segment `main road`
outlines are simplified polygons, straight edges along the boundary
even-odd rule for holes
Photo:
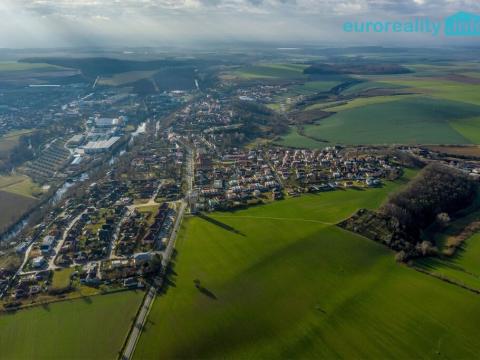
[[[157,288],[162,284],[166,269],[171,259],[175,245],[179,229],[185,213],[193,189],[194,169],[194,152],[192,148],[184,145],[187,149],[187,158],[186,173],[188,188],[185,198],[177,202],[177,214],[174,226],[171,232],[167,246],[162,261],[162,277],[158,284],[151,286],[143,301],[141,309],[138,313],[128,337],[121,356],[121,360],[128,360],[132,359],[135,349],[149,313],[155,299]]]

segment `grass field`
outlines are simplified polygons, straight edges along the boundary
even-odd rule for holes
[[[356,98],[352,100],[345,104],[336,106],[328,107],[327,111],[338,112],[345,110],[348,110],[365,106],[370,105],[381,104],[390,102],[403,100],[414,97],[414,95],[391,95],[389,96],[384,96],[366,97]],[[316,104],[306,108],[306,110],[309,110],[321,107],[322,106],[318,106],[324,104]]]
[[[392,78],[388,79],[382,79],[382,81],[394,85],[410,88],[415,91],[420,91],[431,96],[441,99],[463,102],[478,105],[480,105],[480,85],[476,84],[470,84],[438,78]]]
[[[99,80],[98,85],[116,86],[120,86],[138,81],[139,80],[146,79],[150,78],[159,71],[153,70],[155,71],[134,71],[117,74],[111,77],[103,77]]]
[[[441,276],[446,277],[452,280],[472,288],[480,290],[480,234],[478,233],[468,239],[452,258],[438,259],[429,259],[417,261],[416,265],[421,267],[428,271]]]
[[[14,314],[0,314],[0,359],[117,359],[118,355],[133,319],[143,298],[143,292],[123,292],[110,295],[100,296],[71,301],[67,301],[20,311]]]
[[[291,127],[289,132],[285,135],[282,136],[279,140],[275,140],[275,144],[288,147],[299,148],[308,148],[310,149],[321,148],[331,145],[324,142],[314,140],[314,139],[301,135],[295,127]]]
[[[284,79],[303,78],[307,78],[303,73],[303,69],[307,67],[306,65],[294,64],[259,64],[256,65],[244,67],[234,71],[232,74],[237,77],[241,79],[247,80],[256,79]]]
[[[65,288],[69,286],[71,282],[71,278],[70,278],[72,274],[75,270],[74,268],[68,268],[64,269],[56,270],[53,275],[52,286],[53,288],[57,289],[61,289]]]
[[[457,121],[469,119],[479,115],[480,107],[463,103],[433,99],[425,97],[417,97],[382,103],[374,104],[357,107],[341,111],[330,117],[322,120],[319,124],[305,126],[305,134],[316,139],[327,141],[331,143],[356,144],[384,144],[388,143],[423,144],[467,144],[472,142],[456,130],[451,124]]]
[[[366,81],[352,86],[345,90],[342,94],[347,95],[351,95],[359,93],[363,91],[377,89],[400,89],[404,88],[404,86],[377,81]]]
[[[173,358],[473,358],[480,349],[476,331],[480,309],[477,295],[395,263],[391,252],[378,244],[330,225],[344,218],[360,207],[376,208],[389,192],[401,184],[390,184],[384,188],[366,191],[351,190],[305,196],[233,213],[215,213],[205,220],[195,216],[184,223],[177,246],[178,252],[171,285],[166,294],[156,299],[135,355],[136,359]]]
[[[30,177],[23,175],[0,175],[0,191],[3,191],[32,198],[36,198],[42,194],[42,191],[38,184],[34,183]]]
[[[471,142],[475,144],[480,144],[480,117],[476,117],[474,118],[464,119],[450,122],[450,126],[467,139]]]

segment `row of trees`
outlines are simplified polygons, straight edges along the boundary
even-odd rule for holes
[[[460,171],[446,166],[434,163],[427,166],[420,173],[403,191],[393,194],[387,202],[380,210],[383,215],[397,219],[404,231],[409,234],[411,238],[416,239],[420,238],[421,231],[433,223],[468,206],[473,200],[477,192],[477,185],[466,175]]]

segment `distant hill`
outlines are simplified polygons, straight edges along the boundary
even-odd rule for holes
[[[314,64],[304,70],[304,74],[313,75],[319,74],[324,75],[343,74],[362,75],[378,75],[411,73],[412,71],[407,68],[400,65],[387,63],[354,63],[347,62],[345,63],[336,64],[324,63]]]
[[[43,63],[70,68],[79,69],[83,75],[90,78],[94,78],[98,76],[106,76],[133,71],[145,71],[161,69],[169,67],[198,66],[204,66],[208,64],[205,61],[193,59],[167,59],[148,61],[137,61],[98,57],[92,58],[39,58],[26,58],[18,61],[26,63]]]

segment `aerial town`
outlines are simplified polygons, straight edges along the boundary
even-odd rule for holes
[[[185,213],[194,214],[219,210],[226,211],[277,201],[302,194],[357,188],[381,187],[384,181],[398,178],[402,173],[402,163],[397,157],[372,147],[350,147],[334,146],[318,150],[298,149],[259,144],[247,149],[239,145],[249,137],[234,104],[237,100],[270,102],[273,97],[285,91],[280,86],[256,86],[237,90],[233,98],[211,94],[194,99],[193,93],[179,91],[147,97],[150,120],[140,123],[133,121],[142,107],[136,96],[107,92],[93,93],[60,107],[58,117],[70,116],[85,119],[80,131],[55,138],[35,160],[25,163],[22,171],[45,185],[45,190],[57,186],[47,210],[34,227],[9,245],[22,260],[19,269],[1,269],[0,274],[0,287],[3,307],[18,307],[126,288],[145,287],[152,281],[161,281],[161,275],[171,256],[178,228]],[[401,151],[427,161],[434,158],[476,176],[480,176],[479,166],[475,161],[441,158],[431,149],[405,146]],[[157,119],[168,114],[168,108],[172,111],[162,127]]]

